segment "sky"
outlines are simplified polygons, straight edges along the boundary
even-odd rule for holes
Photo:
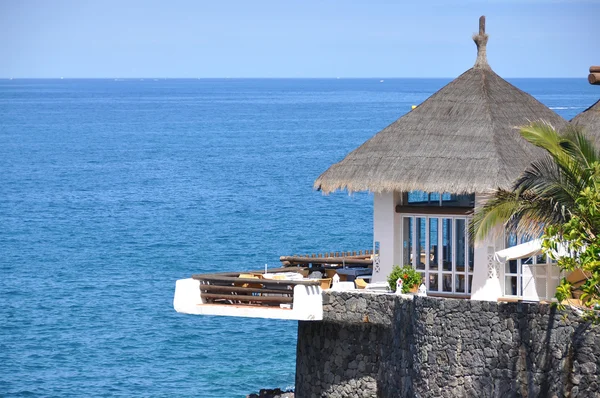
[[[502,77],[586,77],[590,66],[600,64],[600,0],[416,0],[408,1],[358,0],[354,1],[308,0],[142,0],[0,0],[0,78],[111,78],[156,77],[185,78],[256,77],[272,78],[357,77],[456,77],[475,63],[476,49],[471,37],[478,29],[478,17],[486,14],[489,39],[487,50],[489,63]]]

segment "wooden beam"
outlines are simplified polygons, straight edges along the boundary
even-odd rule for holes
[[[600,85],[600,73],[590,73],[588,76],[588,82],[593,85]]]
[[[319,285],[320,281],[308,279],[300,280],[282,280],[262,279],[242,278],[218,275],[193,275],[192,278],[197,280],[209,282],[217,284],[222,283],[232,284],[235,283],[240,284],[244,283],[255,284],[261,284],[267,286],[277,286],[312,285]]]
[[[466,215],[472,213],[475,209],[471,207],[443,207],[421,206],[408,206],[396,205],[396,213],[419,214],[430,214],[453,215]]]
[[[316,259],[308,258],[297,257],[285,256],[280,257],[280,261],[286,261],[291,263],[304,264],[343,264],[341,263],[349,264],[353,264],[368,265],[372,264],[372,260],[368,259],[360,258],[356,258],[351,256],[347,257],[336,257],[314,258]]]
[[[229,286],[225,286],[204,284],[200,286],[200,290],[204,292],[229,293],[245,293],[249,294],[252,293],[273,294],[292,295],[294,290],[283,290],[277,289],[257,288],[247,287]]]
[[[591,66],[589,70],[590,73],[600,73],[600,66]]]
[[[209,293],[201,293],[201,297],[205,299],[212,300],[220,300],[243,301],[261,302],[270,303],[293,303],[293,297],[273,296],[263,296],[241,295],[214,294]]]

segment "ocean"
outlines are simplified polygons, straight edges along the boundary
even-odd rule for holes
[[[292,388],[294,383],[297,322],[288,321],[180,315],[171,307],[176,280],[198,273],[278,267],[280,255],[368,249],[372,244],[372,196],[366,193],[322,195],[311,188],[315,179],[333,163],[446,84],[451,79],[370,79],[252,79],[0,80],[0,396],[55,396],[242,397],[261,388]],[[568,120],[600,98],[600,90],[583,79],[514,79],[509,81],[531,94]]]

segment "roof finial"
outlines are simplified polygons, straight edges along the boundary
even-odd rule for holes
[[[488,39],[488,36],[485,32],[485,16],[481,16],[479,19],[479,34],[473,35],[473,39],[477,46],[477,58],[475,63],[474,68],[490,68],[487,62],[486,51],[486,47]]]

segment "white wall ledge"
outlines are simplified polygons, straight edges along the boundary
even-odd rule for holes
[[[173,305],[177,312],[186,314],[243,317],[275,319],[294,320],[319,321],[323,319],[323,307],[322,290],[319,286],[296,285],[294,289],[292,308],[283,308],[262,306],[204,303],[201,298],[200,291],[200,282],[192,278],[177,280]]]

